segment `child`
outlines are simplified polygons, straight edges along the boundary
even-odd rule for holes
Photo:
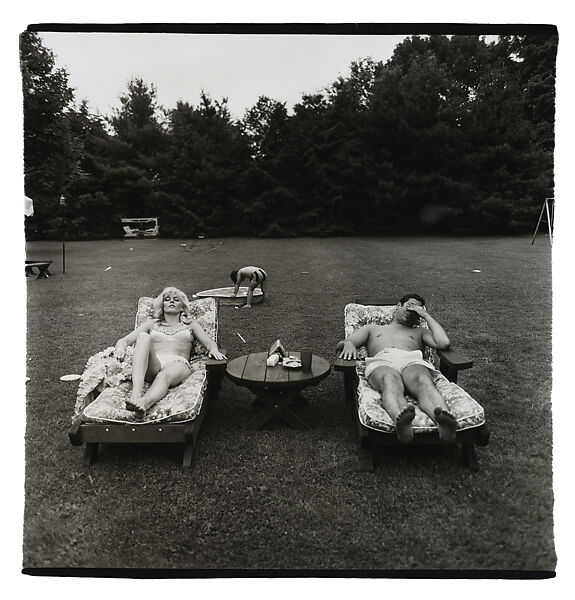
[[[251,266],[247,266],[238,270],[234,270],[230,273],[230,277],[235,284],[234,293],[234,297],[237,296],[242,280],[249,280],[246,305],[242,308],[251,308],[253,297],[253,292],[259,285],[263,294],[265,295],[265,282],[267,278],[267,273],[262,268]]]

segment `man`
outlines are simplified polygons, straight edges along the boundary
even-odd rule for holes
[[[263,294],[265,295],[265,291],[267,275],[266,271],[258,267],[248,266],[238,270],[234,270],[230,273],[230,277],[235,284],[234,293],[234,297],[237,296],[240,286],[243,280],[247,280],[248,282],[247,301],[243,308],[251,308],[253,299],[253,292],[259,285]]]
[[[442,326],[425,310],[423,298],[416,294],[407,294],[399,302],[391,323],[383,326],[372,324],[365,325],[337,345],[337,350],[341,350],[340,357],[347,360],[357,359],[357,348],[366,345],[368,353],[365,376],[370,386],[381,393],[383,406],[395,423],[398,439],[405,444],[413,439],[412,421],[415,415],[415,407],[404,399],[406,391],[417,400],[419,408],[437,424],[441,441],[454,442],[457,424],[455,417],[448,411],[446,403],[434,384],[432,374],[433,366],[422,359],[425,346],[437,349],[449,349],[450,341]],[[426,321],[428,328],[417,327],[420,318]]]

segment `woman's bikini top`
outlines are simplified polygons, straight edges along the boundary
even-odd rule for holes
[[[158,323],[154,323],[150,330],[150,335],[161,335],[170,337],[180,342],[189,342],[193,341],[193,335],[190,329],[186,325],[182,324],[175,328],[162,325]]]

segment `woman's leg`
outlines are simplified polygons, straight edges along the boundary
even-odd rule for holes
[[[161,365],[151,347],[151,336],[147,333],[140,333],[135,343],[132,361],[132,380],[133,386],[130,401],[127,405],[128,410],[141,411],[140,399],[142,394],[142,389],[144,381],[153,379],[160,370]]]
[[[169,388],[176,386],[184,380],[190,373],[189,367],[181,361],[177,360],[176,361],[166,364],[157,374],[148,390],[141,398],[139,404],[145,412],[152,406],[160,400],[165,397],[168,392]]]

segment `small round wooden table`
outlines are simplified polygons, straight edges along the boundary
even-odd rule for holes
[[[237,384],[248,388],[265,407],[246,424],[245,428],[258,429],[271,420],[274,416],[278,416],[291,426],[298,429],[310,429],[309,425],[302,420],[290,407],[303,389],[309,386],[316,385],[331,372],[331,364],[323,358],[314,354],[312,358],[311,372],[305,373],[302,368],[293,368],[285,367],[281,363],[269,368],[266,363],[268,356],[268,352],[259,352],[241,356],[228,362],[226,369],[227,376]],[[299,357],[299,352],[292,351],[287,355]]]

